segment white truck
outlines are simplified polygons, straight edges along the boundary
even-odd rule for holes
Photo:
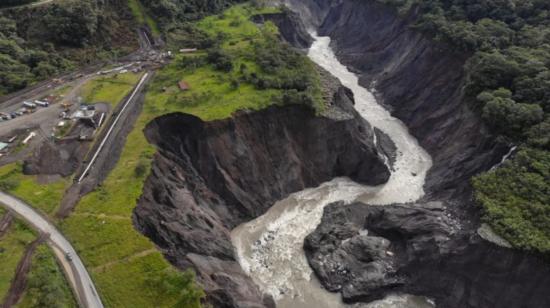
[[[23,102],[23,106],[27,108],[32,109],[36,108],[37,105],[34,103],[28,101],[24,101],[26,102]]]
[[[49,105],[49,103],[44,101],[37,100],[36,99],[34,103],[39,106],[42,107],[48,107]]]

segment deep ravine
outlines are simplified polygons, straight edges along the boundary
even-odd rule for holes
[[[315,40],[309,52],[309,57],[316,63],[331,73],[341,81],[343,85],[351,89],[354,94],[357,111],[372,125],[378,128],[392,139],[397,148],[396,158],[391,177],[386,185],[375,187],[362,186],[344,178],[339,178],[315,188],[296,193],[277,203],[264,215],[233,230],[232,240],[243,268],[264,291],[272,295],[280,307],[344,307],[338,295],[323,290],[315,278],[303,252],[304,238],[315,229],[320,222],[324,207],[332,202],[342,200],[348,203],[359,201],[369,204],[383,205],[416,201],[424,195],[423,189],[426,175],[432,164],[431,157],[409,133],[407,127],[376,102],[374,96],[366,89],[359,85],[358,78],[337,60],[330,46],[330,38],[312,35]],[[376,303],[371,303],[368,307],[428,307],[432,306],[426,300],[414,296],[396,295]]]

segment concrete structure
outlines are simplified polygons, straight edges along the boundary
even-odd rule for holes
[[[95,110],[84,110],[80,109],[73,113],[74,114],[70,117],[73,119],[93,119],[93,118],[95,115]]]
[[[181,52],[179,53],[189,53],[196,52],[197,50],[197,48],[186,48],[178,50]]]
[[[22,143],[26,145],[30,140],[36,136],[36,133],[35,132],[31,132],[23,141]]]

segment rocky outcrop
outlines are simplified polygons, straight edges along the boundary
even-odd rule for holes
[[[304,246],[309,262],[329,291],[340,292],[345,302],[370,301],[382,298],[389,293],[407,293],[427,296],[435,300],[438,307],[455,308],[486,307],[548,307],[550,303],[548,288],[550,284],[550,269],[540,260],[506,248],[498,247],[462,232],[459,224],[440,202],[390,206],[371,206],[359,203],[350,205],[334,204],[326,208],[321,224],[316,231],[308,236]]]
[[[312,29],[317,29],[322,24],[326,17],[331,7],[339,1],[335,0],[309,0],[305,1],[299,0],[279,0],[280,3],[291,9],[295,13],[299,14],[304,24]]]
[[[401,119],[432,157],[434,164],[427,177],[426,187],[429,192],[439,194],[459,194],[468,189],[468,181],[471,176],[489,168],[498,162],[508,149],[506,145],[498,143],[482,122],[481,118],[469,108],[463,93],[463,88],[465,77],[463,66],[469,55],[456,53],[447,46],[434,42],[428,37],[410,27],[415,15],[399,16],[395,10],[374,0],[286,0],[291,2],[293,8],[298,8],[301,16],[313,16],[314,21],[320,19],[319,34],[331,37],[333,46],[340,61],[360,75],[360,83],[364,86],[375,90],[378,100],[390,109],[395,117]]]
[[[360,84],[376,91],[377,98],[397,117],[401,119],[432,157],[434,164],[427,177],[425,188],[428,194],[421,204],[380,207],[360,205],[327,208],[323,222],[305,243],[308,259],[316,274],[327,289],[341,293],[347,302],[367,302],[391,293],[402,292],[434,298],[439,307],[549,307],[550,297],[547,292],[549,267],[542,259],[525,253],[497,246],[481,239],[476,232],[479,222],[478,208],[471,201],[470,177],[497,164],[508,149],[489,132],[478,115],[470,109],[463,91],[466,76],[463,67],[469,55],[456,53],[449,47],[435,42],[410,27],[414,19],[414,10],[407,16],[399,16],[395,10],[374,0],[288,0],[304,17],[312,16],[321,34],[330,36],[335,50],[341,62],[360,75]],[[445,200],[433,203],[426,200]]]
[[[308,49],[313,42],[313,38],[309,34],[301,18],[296,13],[289,10],[285,10],[281,13],[271,13],[255,15],[252,20],[257,23],[263,23],[266,21],[271,21],[278,27],[281,38],[292,46],[299,49]]]
[[[163,250],[170,261],[181,269],[194,268],[208,295],[208,301],[215,307],[252,307],[273,304],[269,299],[264,299],[249,277],[245,275],[235,258],[230,238],[230,230],[240,224],[263,214],[277,201],[294,192],[317,185],[338,176],[347,176],[361,183],[376,185],[386,182],[390,174],[373,142],[374,131],[353,109],[350,91],[339,86],[333,92],[331,107],[321,116],[305,105],[275,106],[255,112],[239,112],[229,119],[210,122],[205,122],[193,116],[184,114],[171,114],[156,119],[148,125],[145,131],[148,140],[157,146],[160,152],[155,157],[152,173],[147,180],[134,216],[135,226]]]

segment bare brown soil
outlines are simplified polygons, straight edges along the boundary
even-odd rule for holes
[[[12,224],[14,220],[14,218],[12,214],[10,213],[6,213],[0,220],[0,240],[6,234]]]

